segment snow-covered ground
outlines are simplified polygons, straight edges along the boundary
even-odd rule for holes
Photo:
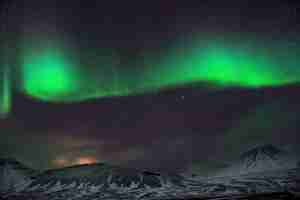
[[[185,199],[195,197],[214,197],[217,199],[228,199],[228,196],[237,199],[242,196],[279,192],[287,192],[294,195],[299,195],[300,191],[300,168],[294,167],[291,163],[283,167],[278,167],[279,163],[289,157],[283,152],[271,146],[263,146],[252,150],[243,154],[240,160],[224,171],[216,176],[208,178],[200,177],[189,178],[174,174],[159,174],[118,167],[105,164],[100,164],[76,166],[54,170],[50,170],[32,177],[32,171],[18,163],[11,160],[3,162],[0,166],[2,174],[1,178],[2,188],[0,197],[9,200],[14,199],[20,199],[24,200],[35,199],[42,200],[46,199],[57,200],[83,200],[87,199],[91,200],[126,199],[130,200],[139,199],[143,200],[174,199]],[[236,169],[245,170],[245,174]],[[3,171],[11,176],[4,176]]]
[[[199,180],[184,180],[182,186],[172,184],[171,182],[166,182],[166,183],[156,187],[146,185],[142,187],[132,184],[128,187],[119,185],[112,183],[109,185],[93,183],[88,180],[79,179],[68,182],[59,179],[55,180],[42,181],[40,180],[30,185],[22,191],[16,192],[11,192],[1,195],[9,199],[16,199],[20,196],[20,199],[46,199],[61,200],[66,199],[75,200],[92,199],[90,200],[117,199],[126,199],[130,200],[139,199],[149,200],[160,199],[171,199],[193,197],[210,197],[244,195],[249,195],[265,193],[280,192],[289,192],[296,195],[300,193],[300,169],[292,169],[287,171],[275,171],[267,173],[254,173],[247,175],[231,177],[226,177],[210,178]]]

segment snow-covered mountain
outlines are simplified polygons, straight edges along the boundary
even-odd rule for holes
[[[152,188],[161,187],[164,185],[168,184],[176,186],[182,186],[182,177],[178,175],[161,174],[119,167],[101,163],[97,163],[99,164],[81,165],[46,171],[39,175],[35,181],[33,181],[29,187],[34,188],[38,185],[41,187],[45,187],[50,188],[59,182],[62,185],[79,185],[82,183],[89,185],[99,186],[107,188],[143,188],[148,187]]]
[[[197,180],[187,179],[175,174],[160,174],[132,169],[123,168],[100,163],[98,164],[74,166],[60,169],[46,171],[35,176],[33,180],[28,181],[26,185],[22,190],[16,191],[11,190],[6,192],[0,192],[0,199],[11,200],[19,199],[26,200],[38,200],[42,199],[53,200],[82,200],[87,199],[100,200],[115,200],[119,199],[130,200],[146,200],[181,199],[205,198],[228,199],[244,199],[250,195],[281,192],[289,193],[286,195],[296,195],[300,193],[300,168],[289,170],[274,171],[265,173],[254,173],[242,176],[205,178]]]
[[[25,188],[33,179],[33,177],[35,173],[35,171],[25,166],[19,162],[14,159],[10,158],[4,158],[0,159],[0,192],[15,191],[21,190]]]
[[[46,196],[50,199],[57,199],[58,197],[62,199],[84,199],[88,196],[96,196],[102,199],[109,197],[108,199],[119,199],[120,194],[125,195],[130,192],[134,196],[144,195],[150,191],[157,191],[161,190],[164,191],[168,188],[184,188],[183,178],[181,176],[173,174],[161,174],[144,171],[113,166],[108,164],[98,163],[99,164],[81,165],[46,171],[36,176],[34,180],[30,181],[22,191],[12,191],[6,194],[9,195],[24,195],[28,197],[32,195],[37,196],[43,196],[42,200]]]
[[[234,176],[244,174],[261,172],[279,170],[292,169],[297,167],[298,159],[294,156],[293,156],[286,152],[270,144],[267,145],[259,146],[250,150],[246,152],[241,155],[240,159],[232,163],[231,166],[226,168],[216,175],[220,176]]]

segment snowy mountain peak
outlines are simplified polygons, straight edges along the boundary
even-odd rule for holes
[[[264,158],[265,159],[269,158],[270,159],[276,160],[280,157],[285,155],[287,153],[283,151],[270,144],[266,144],[268,145],[259,146],[246,152],[241,155],[241,159],[244,160],[249,160],[256,161],[256,160]]]
[[[243,174],[262,172],[278,170],[297,168],[297,159],[288,153],[270,144],[266,144],[268,145],[259,146],[252,149],[242,154],[240,158],[234,162],[232,164],[230,167],[226,168],[216,175],[218,176],[233,176]]]

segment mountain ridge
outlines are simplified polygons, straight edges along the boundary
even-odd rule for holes
[[[297,162],[298,162],[297,158],[292,155],[288,152],[284,151],[280,149],[274,145],[270,144],[263,145],[257,146],[241,154],[239,159],[235,161],[228,167],[220,172],[217,173],[217,176],[232,176],[253,173],[257,173],[267,171],[290,169],[297,168]]]
[[[150,200],[167,199],[184,199],[188,198],[195,199],[206,197],[210,199],[224,195],[229,198],[235,195],[250,196],[254,194],[263,194],[267,192],[288,192],[296,195],[300,192],[298,186],[300,178],[299,172],[300,168],[289,170],[285,170],[262,173],[256,173],[243,176],[223,177],[214,177],[196,180],[174,177],[143,171],[135,170],[122,169],[101,163],[102,164],[79,165],[58,169],[48,170],[39,174],[32,180],[27,183],[24,187],[14,190],[0,191],[0,198],[7,200],[19,199],[26,200],[55,199],[59,200],[68,199],[72,200],[95,199],[108,199],[106,200],[117,199],[131,200],[138,199]],[[84,174],[77,174],[83,170]],[[89,176],[87,176],[86,171],[88,171]],[[71,176],[74,172],[76,176]]]

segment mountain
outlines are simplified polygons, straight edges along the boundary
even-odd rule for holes
[[[145,171],[114,166],[102,163],[96,163],[98,164],[77,165],[69,167],[58,169],[49,170],[39,174],[35,179],[28,184],[21,193],[11,192],[7,195],[13,195],[15,194],[29,196],[33,194],[35,197],[43,199],[46,195],[50,199],[59,197],[62,199],[71,199],[71,197],[75,199],[84,199],[88,196],[94,196],[100,199],[119,199],[120,195],[125,195],[130,192],[130,195],[141,196],[152,191],[164,191],[168,188],[184,188],[184,182],[182,176],[174,174],[161,174]],[[40,194],[44,197],[39,197]]]
[[[227,176],[234,176],[244,174],[261,172],[279,170],[292,169],[297,167],[297,158],[286,152],[270,144],[266,144],[268,145],[259,146],[252,149],[246,152],[241,155],[239,160],[236,161],[228,167],[221,171],[218,175]]]
[[[35,171],[25,166],[16,160],[12,158],[4,158],[0,159],[0,192],[6,192],[11,190],[16,191],[21,190],[27,186],[33,178],[35,173]]]
[[[106,187],[152,187],[160,187],[166,184],[176,185],[178,186],[182,185],[182,179],[179,175],[175,175],[161,174],[133,169],[125,168],[120,167],[102,163],[95,164],[77,165],[73,166],[59,169],[50,170],[46,171],[38,176],[36,180],[30,185],[33,186],[38,184],[42,185],[50,181],[52,182],[59,181],[62,183],[86,182],[95,185],[102,185]]]
[[[133,169],[129,169],[100,163],[99,164],[81,165],[46,171],[37,175],[26,183],[22,190],[15,191],[11,190],[4,193],[0,193],[0,199],[11,200],[32,200],[51,199],[62,200],[66,199],[73,200],[82,200],[86,199],[103,200],[121,199],[126,200],[137,200],[188,199],[246,199],[248,196],[270,194],[275,195],[266,199],[282,199],[277,197],[283,193],[288,196],[294,196],[300,194],[299,186],[300,178],[299,168],[290,170],[286,170],[263,173],[253,173],[245,176],[225,177],[218,177],[206,178],[197,180],[187,179],[175,174],[160,174]],[[11,167],[14,166],[23,169],[23,165],[13,160],[9,160],[5,159],[3,163]],[[26,167],[24,171],[29,170]]]

